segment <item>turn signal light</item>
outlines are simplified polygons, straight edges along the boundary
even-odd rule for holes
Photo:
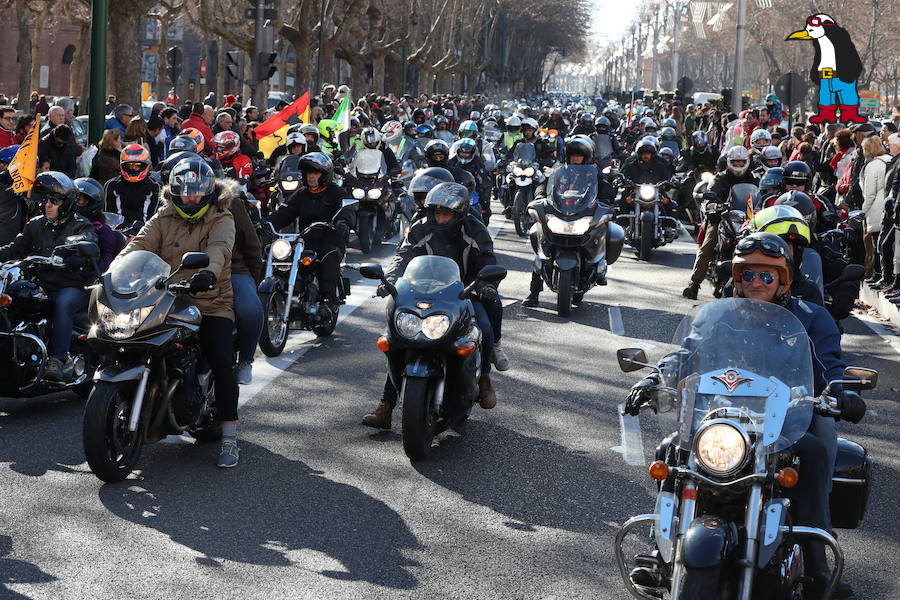
[[[312,263],[312,258],[308,256],[306,256],[301,258],[301,261],[300,261],[302,265],[307,267],[311,265]]]
[[[648,467],[648,472],[651,478],[657,481],[663,481],[669,476],[669,466],[663,461],[658,460],[651,463]]]
[[[633,197],[630,196],[625,199],[627,204],[632,204],[634,201]]]
[[[473,341],[463,341],[455,343],[455,349],[457,354],[462,357],[467,357],[475,351],[477,347],[476,343]]]
[[[386,352],[390,350],[390,345],[387,338],[382,335],[377,339],[376,344],[377,348],[382,352]]]
[[[664,196],[663,195],[661,200],[663,204],[669,204],[670,200],[668,197]]]
[[[778,483],[782,488],[789,489],[795,487],[799,480],[799,474],[794,468],[788,467],[778,471],[776,479]]]
[[[0,294],[0,307],[6,307],[10,305],[12,299],[10,295],[6,294]]]

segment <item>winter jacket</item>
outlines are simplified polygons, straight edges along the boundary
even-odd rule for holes
[[[631,181],[638,184],[649,183],[655,184],[666,180],[670,178],[672,169],[664,160],[657,155],[653,156],[649,165],[642,165],[636,155],[631,155],[623,164],[621,170],[622,175]]]
[[[50,256],[56,247],[67,243],[68,236],[81,236],[87,241],[96,243],[97,239],[93,224],[76,213],[57,226],[52,226],[45,216],[38,216],[29,221],[22,232],[10,243],[0,248],[0,262],[21,258],[31,255]],[[68,287],[81,288],[96,276],[93,265],[85,265],[84,269],[76,269],[42,266],[33,269],[48,292]]]
[[[213,135],[212,130],[205,122],[201,115],[193,114],[188,118],[182,122],[180,130],[183,131],[188,128],[194,128],[200,131],[204,138],[206,148],[211,148]]]
[[[869,233],[881,232],[882,222],[884,216],[886,168],[890,159],[888,155],[883,155],[869,160],[863,168],[860,180],[863,193],[862,209],[866,214],[866,226]]]
[[[115,129],[119,130],[123,138],[126,131],[126,127],[119,119],[114,116],[110,116],[110,117],[106,119],[104,126],[105,130]]]
[[[200,270],[213,272],[217,280],[213,290],[191,294],[191,300],[204,316],[221,317],[234,321],[231,274],[232,250],[235,244],[235,221],[230,209],[231,203],[238,199],[226,189],[217,186],[212,204],[204,215],[195,223],[188,222],[177,213],[167,185],[162,191],[160,208],[146,223],[119,256],[138,250],[145,250],[156,254],[169,264],[173,271],[180,266],[183,253],[189,252],[204,252],[209,255],[209,265],[202,269],[181,271],[177,280],[188,280]]]
[[[263,260],[261,243],[244,201],[241,197],[241,185],[233,180],[226,179],[224,180],[217,180],[216,185],[219,195],[225,194],[234,198],[230,205],[235,225],[235,243],[232,251],[231,274],[249,274],[259,283],[262,279],[265,265]]]
[[[118,237],[114,231],[105,223],[95,220],[92,224],[97,236],[100,255],[98,262],[99,273],[104,274],[115,257],[116,251],[116,246],[118,243]]]
[[[341,209],[343,204],[343,199],[346,195],[343,189],[331,182],[323,192],[313,194],[306,188],[302,188],[293,194],[284,206],[280,208],[267,219],[277,231],[299,218],[299,230],[302,231],[311,224],[318,221],[330,223]],[[335,225],[339,239],[329,238],[305,239],[309,245],[319,248],[336,247],[345,248],[349,228],[355,224],[350,219],[350,211],[344,211],[341,216],[347,214],[346,218],[338,219]]]
[[[160,194],[160,186],[154,179],[148,176],[142,181],[135,183],[127,182],[120,175],[107,182],[104,188],[106,211],[122,215],[125,219],[125,223],[130,224],[136,221],[146,222],[156,212]]]
[[[78,151],[73,137],[61,146],[56,143],[52,129],[46,133],[39,141],[38,150],[39,164],[45,163],[49,163],[49,170],[58,171],[63,173],[74,179],[76,175],[77,159]]]
[[[15,131],[8,130],[4,128],[0,127],[0,148],[3,148],[17,144],[16,138]]]
[[[27,212],[21,197],[15,194],[11,186],[4,185],[0,190],[0,247],[13,241],[22,230],[27,220]]]
[[[734,175],[728,170],[718,173],[712,183],[709,187],[709,191],[716,194],[720,202],[725,202],[729,197],[732,187],[737,184],[744,183],[749,183],[754,185],[758,185],[759,181],[748,168],[747,172],[742,176],[739,177]]]
[[[106,184],[106,182],[120,175],[120,151],[113,149],[104,149],[98,151],[93,160],[90,172],[90,176],[102,184]]]

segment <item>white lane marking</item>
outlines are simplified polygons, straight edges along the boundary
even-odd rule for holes
[[[853,315],[868,326],[872,331],[880,337],[895,351],[900,355],[900,336],[888,329],[876,320],[867,315],[854,312]]]
[[[642,466],[646,464],[646,460],[644,454],[640,421],[639,416],[623,415],[624,408],[624,404],[619,404],[617,408],[619,418],[622,446],[613,449],[621,452],[626,463],[630,465]]]
[[[620,307],[618,306],[610,306],[608,308],[610,327],[611,332],[616,335],[624,337],[625,335],[625,329]]]

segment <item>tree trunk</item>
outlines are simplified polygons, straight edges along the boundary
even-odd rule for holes
[[[32,54],[31,34],[32,30],[29,21],[29,14],[25,5],[25,0],[16,0],[16,17],[18,33],[17,52],[19,58],[18,95],[18,109],[29,113],[30,92],[37,88],[31,87],[31,68],[33,59]]]
[[[33,32],[31,36],[31,54],[32,58],[31,65],[31,84],[30,89],[39,90],[40,74],[40,70],[42,59],[40,46],[42,38],[45,23],[48,16],[47,14],[39,14],[35,19]]]
[[[85,87],[86,81],[89,85],[89,76],[87,68],[88,60],[90,56],[90,37],[91,25],[89,21],[85,21],[80,23],[79,37],[76,46],[75,51],[69,72],[69,95],[79,98],[80,107],[83,112],[87,109]]]
[[[372,92],[378,95],[384,95],[385,73],[385,55],[383,51],[376,50],[371,53],[373,67],[372,86]]]
[[[160,17],[158,21],[160,29],[159,41],[157,55],[157,73],[156,96],[157,100],[164,102],[168,94],[167,77],[167,69],[168,31],[170,20],[165,17]],[[172,82],[174,87],[175,82]]]
[[[140,44],[136,43],[139,38],[139,21],[144,12],[142,3],[136,0],[117,0],[109,5],[109,38],[113,43],[111,52],[115,81],[114,91],[120,104],[129,104],[138,111],[141,105],[141,78],[142,50]],[[129,39],[134,43],[122,43]]]
[[[309,58],[311,55],[311,44],[308,36],[303,36],[298,41],[293,42],[294,62],[294,92],[298,95],[311,88],[311,66]],[[316,96],[321,90],[312,90],[311,96]]]
[[[324,85],[331,83],[336,87],[344,83],[337,80],[335,53],[335,44],[326,38],[323,41],[321,52],[322,52],[321,60],[322,62],[322,80],[321,84]]]
[[[355,100],[366,95],[368,89],[366,67],[364,62],[360,56],[355,54],[350,56],[349,64],[351,68],[351,106],[355,106]]]

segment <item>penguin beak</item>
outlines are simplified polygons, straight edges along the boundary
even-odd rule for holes
[[[793,33],[788,36],[785,40],[809,40],[813,39],[805,29],[804,30],[800,30]]]

